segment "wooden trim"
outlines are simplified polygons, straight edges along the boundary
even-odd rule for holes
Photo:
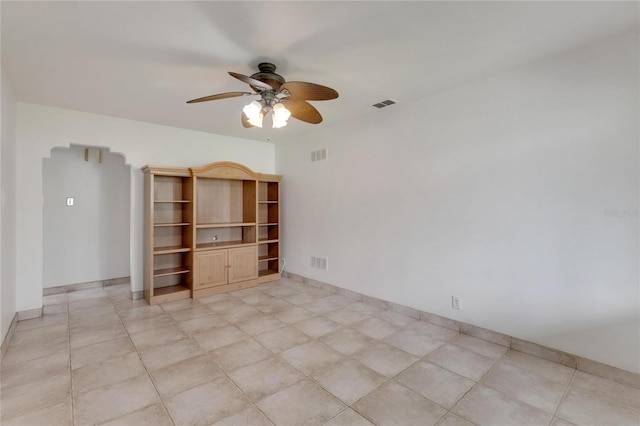
[[[202,177],[241,180],[256,180],[256,174],[250,169],[240,164],[232,162],[214,162],[199,168],[190,168],[191,173],[195,176]]]
[[[191,175],[189,168],[177,167],[170,167],[158,166],[146,165],[141,168],[141,171],[144,173],[159,174],[167,176],[190,177]]]

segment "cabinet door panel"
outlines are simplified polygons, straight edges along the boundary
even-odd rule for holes
[[[257,246],[252,246],[250,247],[245,247],[229,249],[229,283],[233,283],[258,278],[257,257]]]
[[[194,277],[194,290],[215,286],[227,284],[227,250],[216,250],[216,251],[197,253],[194,260],[194,268],[195,272]]]

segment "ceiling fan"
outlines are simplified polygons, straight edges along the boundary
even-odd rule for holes
[[[315,107],[308,103],[309,100],[330,100],[338,97],[338,93],[333,89],[317,84],[299,81],[292,81],[286,82],[284,78],[275,72],[276,68],[275,64],[263,62],[258,65],[259,72],[248,76],[229,71],[231,76],[249,85],[256,92],[229,92],[217,94],[190,100],[186,103],[195,103],[235,97],[260,95],[260,99],[253,101],[244,107],[241,118],[243,126],[247,128],[254,127],[262,127],[264,117],[272,113],[273,128],[279,128],[285,126],[290,116],[308,123],[317,124],[322,121],[322,117]]]

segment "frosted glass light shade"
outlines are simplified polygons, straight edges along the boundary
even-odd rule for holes
[[[278,128],[286,126],[288,120],[291,115],[290,111],[286,109],[286,107],[282,104],[279,103],[273,106],[273,128]]]

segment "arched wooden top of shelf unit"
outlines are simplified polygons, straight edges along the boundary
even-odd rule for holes
[[[225,179],[248,180],[260,180],[264,178],[274,178],[274,175],[265,175],[260,173],[256,173],[247,167],[238,163],[232,162],[214,162],[199,168],[190,168],[191,174],[197,177],[220,178]]]

